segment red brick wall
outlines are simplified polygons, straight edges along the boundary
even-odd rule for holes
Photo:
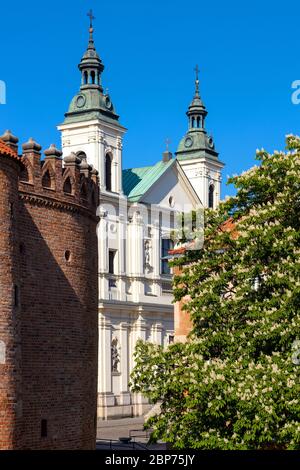
[[[18,241],[18,234],[16,229],[18,224],[17,216],[18,212],[18,181],[19,165],[13,158],[2,155],[0,159],[0,339],[1,343],[0,366],[0,449],[17,448],[20,440],[21,420],[21,351],[20,347],[21,335],[20,312],[14,305],[14,285],[18,283],[19,277],[18,254],[16,248]]]
[[[21,367],[12,369],[16,359],[4,375],[0,365],[1,376],[7,377],[5,384],[0,390],[2,395],[14,390],[13,401],[19,395],[21,405],[17,411],[21,417],[18,422],[11,411],[7,412],[5,421],[0,419],[0,448],[47,449],[93,449],[95,445],[95,425],[97,386],[97,304],[98,300],[96,216],[97,198],[97,179],[85,171],[85,177],[77,163],[62,171],[60,158],[47,159],[41,168],[39,152],[26,152],[24,158],[29,170],[31,183],[19,182],[19,194],[15,187],[10,190],[18,203],[16,218],[17,225],[14,229],[14,254],[11,255],[10,241],[4,240],[3,249],[19,266],[14,275],[17,279],[13,281],[11,273],[6,289],[15,281],[20,287],[19,327],[13,330],[7,326],[13,309],[7,304],[7,315],[3,317],[1,302],[1,323],[4,317],[4,328],[9,329],[12,349],[21,336]],[[54,189],[41,188],[42,174],[47,165],[53,167]],[[66,195],[63,191],[63,182],[67,172],[72,176],[73,195]],[[84,199],[80,193],[82,178],[86,180],[88,192]],[[47,420],[47,436],[41,436],[41,420]],[[1,173],[0,196],[8,193]],[[1,291],[4,285],[1,279],[7,275],[0,270]],[[93,190],[96,195],[95,200],[90,197]],[[1,233],[7,229],[3,226]],[[70,256],[66,259],[67,250]]]

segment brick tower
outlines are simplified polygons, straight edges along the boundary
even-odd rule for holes
[[[0,141],[0,272],[0,369],[1,373],[0,388],[0,449],[17,448],[20,439],[21,423],[21,408],[22,404],[21,397],[21,333],[20,312],[17,305],[18,301],[18,285],[20,273],[19,258],[17,250],[18,242],[18,234],[16,229],[18,224],[18,180],[22,164],[13,150]]]
[[[97,352],[98,342],[97,319],[98,286],[97,279],[97,222],[96,211],[99,200],[97,172],[84,160],[73,154],[65,158],[64,167],[61,157],[62,153],[53,145],[45,151],[45,158],[41,162],[41,146],[31,139],[23,145],[23,156],[17,157],[17,139],[8,131],[1,137],[0,152],[0,388],[0,449],[91,449],[95,448],[96,426],[97,371]]]

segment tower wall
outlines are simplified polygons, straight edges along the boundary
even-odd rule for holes
[[[18,448],[20,444],[22,411],[21,354],[21,336],[20,309],[18,305],[18,291],[20,279],[17,225],[18,227],[18,175],[21,167],[15,158],[1,146],[0,165],[0,449]]]
[[[98,182],[92,179],[90,166],[81,166],[75,156],[71,157],[62,171],[62,160],[52,151],[41,166],[39,153],[30,148],[23,157],[28,166],[30,182],[20,182],[20,237],[23,243],[21,263],[22,343],[23,421],[26,430],[23,439],[23,448],[40,449],[91,449],[95,447],[96,431],[95,422],[97,391],[97,353],[98,343],[97,320],[97,240],[96,233],[97,219],[95,214],[98,201]],[[51,187],[43,187],[43,177],[48,170],[51,179]],[[72,185],[71,194],[66,194],[63,188],[68,176]]]
[[[98,289],[97,275],[98,267],[96,228],[97,224],[96,209],[99,202],[97,173],[85,162],[72,155],[65,159],[65,165],[62,169],[61,153],[53,145],[45,152],[46,158],[41,163],[40,146],[32,140],[23,145],[22,170],[19,177],[16,159],[11,161],[0,155],[0,285],[0,340],[6,344],[6,363],[0,365],[0,449],[94,449],[96,436],[98,325],[97,317]],[[18,307],[14,307],[14,285],[18,286]],[[13,216],[9,213],[13,203]]]

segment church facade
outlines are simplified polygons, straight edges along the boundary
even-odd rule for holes
[[[80,89],[71,102],[63,123],[58,126],[62,140],[62,149],[64,156],[71,155],[87,162],[99,171],[100,199],[98,233],[99,270],[98,274],[99,290],[98,315],[99,341],[98,394],[98,417],[104,419],[142,415],[150,406],[141,396],[131,394],[129,388],[130,373],[134,365],[134,350],[136,342],[139,338],[166,345],[174,339],[174,308],[172,302],[172,275],[168,263],[168,252],[172,247],[171,232],[175,228],[178,215],[202,207],[217,207],[220,197],[221,172],[223,165],[215,149],[212,137],[207,134],[205,127],[206,109],[200,97],[198,74],[196,78],[194,97],[188,109],[188,131],[179,144],[175,157],[167,150],[153,166],[124,169],[122,160],[123,140],[126,128],[121,125],[110,95],[104,92],[102,81],[104,66],[96,51],[91,24],[88,47],[79,65],[81,76]]]

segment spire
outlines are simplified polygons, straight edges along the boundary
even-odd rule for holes
[[[188,109],[187,113],[186,113],[189,119],[189,130],[201,130],[205,132],[205,120],[207,113],[205,106],[201,99],[199,91],[199,69],[198,65],[194,68],[195,74],[195,93],[192,101]]]
[[[81,88],[98,88],[103,91],[101,84],[101,74],[104,70],[104,66],[96,50],[94,42],[93,34],[94,30],[93,25],[93,21],[95,18],[93,15],[92,10],[90,10],[87,15],[90,19],[89,32],[89,40],[87,49],[82,58],[80,63],[78,67],[82,73]]]
[[[90,49],[96,50],[95,49],[93,35],[93,30],[94,32],[93,25],[93,20],[96,19],[93,15],[93,13],[91,9],[90,10],[87,14],[88,17],[89,15],[90,20],[89,37],[88,51]]]

